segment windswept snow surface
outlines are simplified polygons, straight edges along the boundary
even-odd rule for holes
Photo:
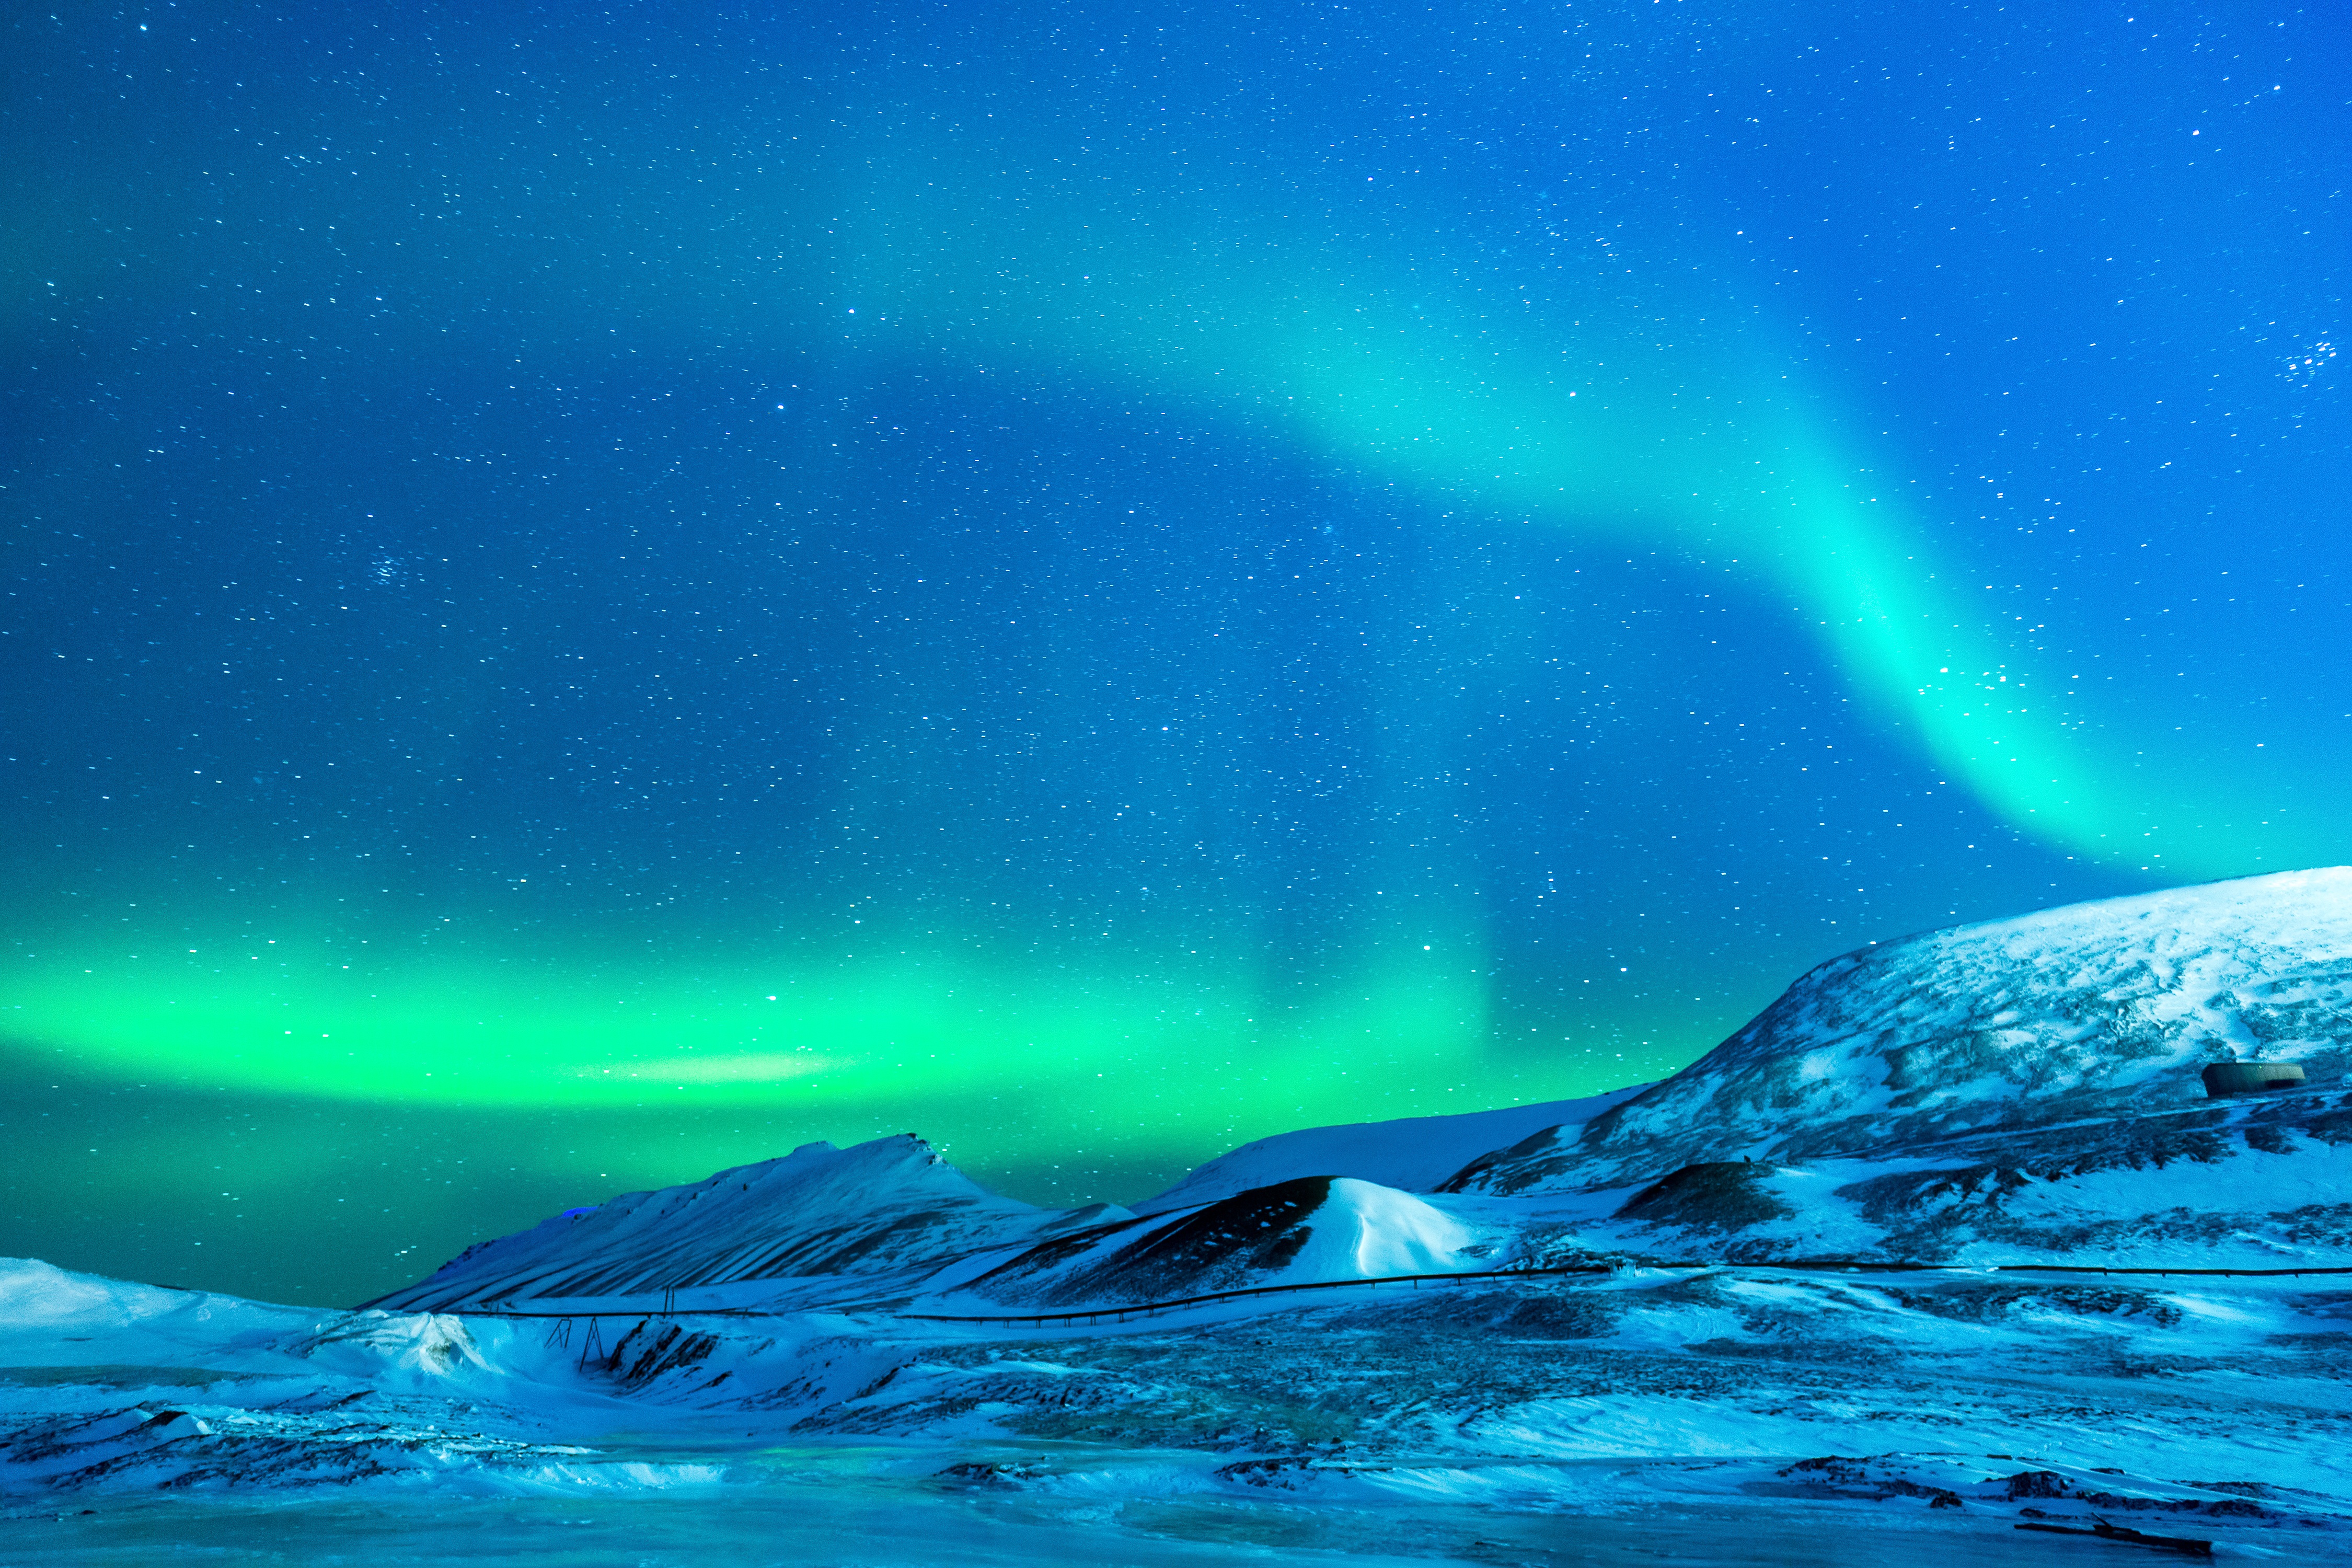
[[[139,1500],[320,1497],[318,1520],[386,1519],[413,1498],[419,1541],[455,1529],[449,1499],[561,1500],[566,1529],[594,1497],[694,1499],[676,1521],[761,1520],[758,1551],[809,1542],[841,1563],[1364,1559],[1369,1542],[1423,1561],[1541,1561],[1612,1538],[1701,1563],[1854,1561],[2046,1562],[2055,1537],[2015,1534],[2016,1523],[2116,1521],[2255,1556],[2352,1553],[2352,873],[2334,869],[2116,900],[1892,942],[1822,966],[1725,1045],[1666,1083],[1592,1101],[1299,1133],[1236,1150],[1134,1214],[1045,1211],[987,1194],[911,1137],[796,1153],[662,1193],[631,1194],[477,1248],[385,1302],[409,1310],[319,1313],[0,1262],[0,1506],[61,1528],[9,1563],[135,1562]],[[2303,1088],[2218,1101],[2200,1098],[2204,1061],[2256,1055],[2305,1065]],[[451,1563],[494,1550],[495,1522],[441,1555],[340,1534],[319,1552]],[[2107,1268],[2284,1270],[2264,1278],[2102,1274]],[[1465,1147],[1517,1133],[1445,1180],[1439,1169]],[[173,1541],[243,1515],[182,1511]],[[680,1560],[727,1561],[727,1552],[688,1532]]]
[[[505,1323],[432,1315],[320,1311],[76,1275],[34,1260],[0,1259],[0,1493],[16,1500],[55,1493],[216,1488],[296,1489],[370,1481],[480,1487],[610,1483],[614,1459],[549,1435],[580,1394],[560,1391],[532,1410],[501,1408],[501,1398],[562,1361]]]
[[[495,1319],[305,1311],[152,1289],[0,1262],[0,1301],[14,1307],[0,1377],[0,1508],[9,1564],[147,1563],[161,1548],[405,1563],[687,1562],[1234,1563],[1267,1561],[1538,1562],[1604,1546],[1700,1563],[2047,1563],[2048,1542],[2019,1543],[2017,1522],[2106,1518],[2154,1533],[2216,1540],[2225,1552],[2341,1557],[2352,1543],[2352,1398],[2338,1373],[2352,1291],[2280,1280],[2092,1280],[1667,1270],[1257,1299],[1118,1329],[990,1330],[877,1313],[614,1318],[594,1348]]]

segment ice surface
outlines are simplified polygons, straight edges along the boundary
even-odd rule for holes
[[[1673,1562],[1687,1568],[1882,1568],[1930,1554],[1948,1568],[2049,1568],[2049,1539],[2014,1534],[2005,1522],[1962,1529],[1906,1498],[1880,1507],[1797,1499],[1760,1509],[1752,1499],[1659,1489],[1654,1497],[1605,1511],[1516,1509],[1511,1493],[1472,1500],[1406,1490],[1345,1500],[1271,1488],[1254,1497],[1204,1488],[1159,1495],[1045,1495],[781,1455],[772,1476],[672,1490],[480,1499],[411,1494],[255,1500],[165,1497],[14,1515],[5,1520],[10,1568],[150,1568],[158,1562],[332,1563],[425,1568],[1019,1568],[1064,1563],[1093,1568],[1205,1568],[1327,1563],[1352,1568],[1424,1568],[1432,1563]],[[1007,1457],[1015,1466],[1038,1457],[1033,1448]]]

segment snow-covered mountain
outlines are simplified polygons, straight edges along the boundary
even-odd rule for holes
[[[989,1193],[950,1165],[923,1140],[908,1133],[841,1150],[822,1142],[803,1146],[783,1158],[723,1171],[698,1183],[621,1196],[547,1220],[530,1230],[478,1245],[417,1283],[368,1304],[401,1311],[561,1305],[678,1290],[694,1305],[787,1304],[803,1295],[839,1296],[918,1279],[971,1252],[1025,1246],[1059,1232],[1126,1216],[1103,1205],[1070,1212],[1041,1209]]]
[[[2260,877],[2095,902],[1880,943],[1820,964],[1732,1037],[1683,1071],[1595,1118],[1541,1131],[1474,1163],[1445,1184],[1449,1190],[1498,1194],[1582,1189],[1650,1178],[1691,1163],[1750,1159],[1793,1163],[1948,1141],[1964,1134],[2179,1110],[2205,1103],[2199,1068],[2210,1062],[2253,1058],[2302,1063],[2315,1086],[2340,1081],[2352,1053],[2352,867]]]
[[[478,1247],[378,1305],[401,1309],[562,1308],[674,1292],[693,1306],[804,1307],[884,1297],[1037,1306],[1131,1302],[1265,1285],[1636,1258],[2060,1261],[2248,1267],[2352,1261],[2352,1111],[2340,1087],[2352,1043],[2352,868],[2270,876],[2092,903],[1880,943],[1820,965],[1723,1045],[1665,1081],[1586,1099],[1441,1117],[1301,1130],[1255,1142],[1209,1162],[1130,1215],[1124,1210],[1045,1211],[988,1194],[911,1135],[840,1150],[821,1143],[682,1187],[623,1196]],[[2205,1063],[2253,1057],[2302,1063],[2309,1082],[2295,1092],[2213,1102],[2198,1078]]]
[[[93,1489],[131,1492],[340,1489],[361,1483],[452,1481],[464,1488],[494,1472],[520,1481],[589,1477],[600,1468],[591,1449],[547,1436],[544,1421],[516,1417],[499,1405],[520,1378],[566,1368],[571,1358],[506,1324],[486,1324],[488,1344],[455,1317],[318,1310],[76,1274],[34,1260],[0,1258],[0,1499]]]

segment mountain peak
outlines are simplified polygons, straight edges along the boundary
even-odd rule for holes
[[[2199,1069],[2211,1061],[2253,1058],[2300,1062],[2315,1081],[2342,1074],[2352,1037],[2352,868],[2326,868],[2134,895],[1932,931],[1855,951],[1816,966],[1755,1019],[1684,1071],[1578,1128],[1538,1136],[1475,1163],[1447,1184],[1454,1190],[1498,1193],[1601,1184],[1742,1154],[1789,1160],[2202,1100]]]
[[[672,1290],[719,1291],[730,1299],[787,1289],[789,1281],[885,1276],[986,1247],[1025,1243],[1060,1215],[994,1194],[971,1181],[919,1136],[908,1132],[841,1149],[824,1142],[803,1144],[781,1158],[723,1170],[698,1182],[619,1196],[558,1215],[528,1230],[471,1247],[423,1281],[371,1303],[393,1309],[514,1308],[524,1302],[604,1299]]]

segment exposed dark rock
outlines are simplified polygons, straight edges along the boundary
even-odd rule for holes
[[[1621,1207],[1616,1217],[1659,1226],[1726,1232],[1790,1215],[1794,1211],[1775,1196],[1764,1184],[1770,1168],[1738,1162],[1711,1162],[1680,1168],[1638,1192]]]
[[[972,1290],[1015,1300],[1024,1282],[1052,1279],[1039,1299],[1049,1303],[1166,1300],[1244,1285],[1286,1266],[1304,1246],[1311,1231],[1306,1221],[1329,1197],[1332,1177],[1302,1178],[1245,1192],[1169,1219],[1158,1216],[1043,1242],[971,1282]],[[1133,1238],[1098,1260],[1053,1279],[1055,1272],[1107,1237],[1124,1232]]]

